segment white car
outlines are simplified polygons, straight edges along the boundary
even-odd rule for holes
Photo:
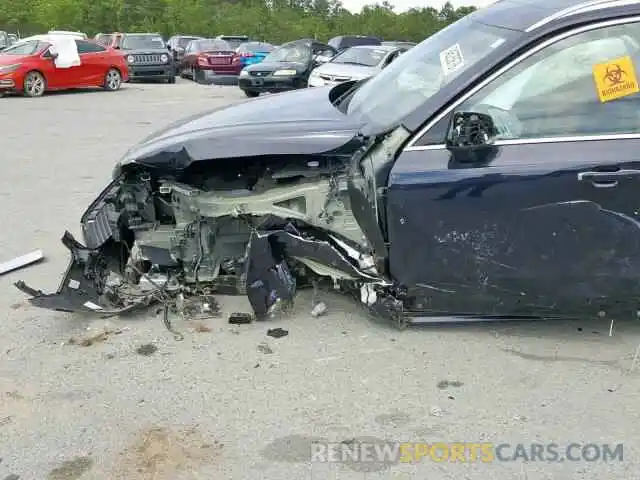
[[[313,87],[332,85],[352,80],[362,80],[374,76],[401,54],[406,51],[406,47],[379,45],[362,45],[348,48],[334,57],[329,61],[315,68],[309,77],[308,86]]]

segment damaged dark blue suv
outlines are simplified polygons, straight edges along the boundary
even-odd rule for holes
[[[638,193],[640,184],[640,124],[638,69],[640,62],[640,4],[631,1],[501,0],[468,16],[420,43],[370,81],[275,95],[205,113],[166,128],[131,149],[115,169],[113,181],[90,206],[82,219],[84,245],[67,233],[63,239],[73,258],[57,294],[44,294],[19,283],[37,306],[68,311],[118,312],[156,301],[183,307],[187,301],[206,303],[212,294],[228,291],[247,294],[260,319],[291,303],[296,289],[328,279],[331,286],[355,294],[361,303],[402,326],[410,323],[505,318],[550,318],[635,312],[640,253]]]

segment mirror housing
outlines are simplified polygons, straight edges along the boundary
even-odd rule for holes
[[[486,162],[495,154],[496,148],[493,144],[497,135],[499,133],[491,116],[485,113],[473,112],[455,112],[452,117],[446,137],[446,148],[451,151],[457,161],[464,162]]]

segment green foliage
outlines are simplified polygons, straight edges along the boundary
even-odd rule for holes
[[[361,13],[353,14],[345,9],[340,0],[20,0],[0,0],[0,28],[12,32],[19,32],[22,36],[45,32],[51,29],[83,31],[91,35],[100,32],[122,31],[158,32],[168,35],[181,33],[208,36],[224,34],[242,34],[276,43],[308,37],[314,37],[325,41],[334,36],[348,34],[377,35],[384,38],[419,42],[448,24],[473,11],[474,7],[461,7],[455,10],[449,1],[439,11],[432,8],[413,9],[407,12],[395,13],[394,6],[386,0],[364,7]]]

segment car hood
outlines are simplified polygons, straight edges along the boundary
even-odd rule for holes
[[[18,63],[19,63],[30,57],[30,55],[12,55],[2,54],[0,51],[0,66],[12,65]]]
[[[315,72],[325,75],[337,76],[358,80],[370,77],[377,73],[380,70],[376,67],[372,67],[356,65],[333,63],[327,63],[315,69]]]
[[[300,90],[262,97],[237,104],[226,106],[181,120],[153,134],[127,152],[116,168],[132,163],[137,163],[156,168],[175,170],[183,169],[196,161],[266,155],[304,154],[308,155],[331,152],[350,154],[352,150],[351,143],[361,126],[360,122],[342,113],[332,105],[329,99],[330,86]]]
[[[259,71],[263,72],[268,71],[273,71],[285,69],[293,69],[299,72],[305,71],[309,63],[295,62],[268,62],[264,61],[259,64],[249,66],[245,68],[248,72],[255,71]]]

